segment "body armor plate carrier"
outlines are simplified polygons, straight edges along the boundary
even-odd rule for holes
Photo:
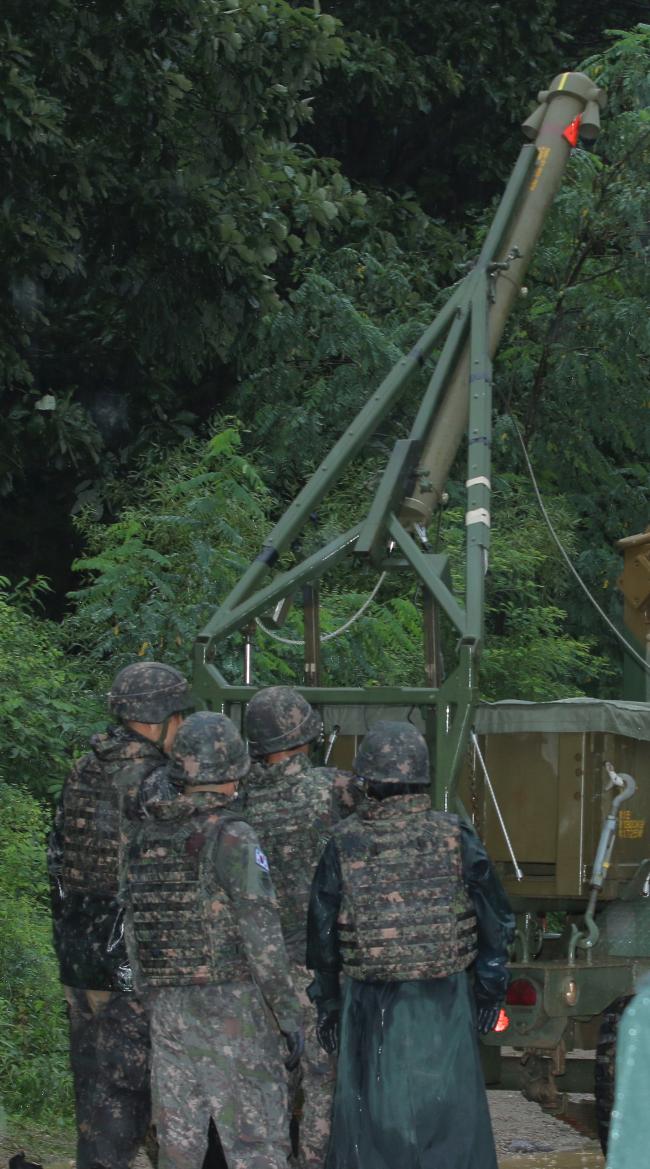
[[[77,893],[116,896],[118,888],[119,817],[117,789],[110,773],[111,768],[102,763],[91,751],[79,761],[67,779],[64,791],[63,851],[61,879],[64,890]]]
[[[386,815],[386,804],[380,804],[376,815],[361,819],[355,816],[341,824],[334,835],[343,878],[343,896],[338,923],[343,969],[348,976],[361,981],[421,980],[447,976],[465,970],[476,956],[476,921],[473,906],[463,884],[459,821],[456,816],[434,812],[430,808],[418,814],[404,814],[396,810]]]
[[[127,878],[130,889],[130,911],[127,917],[129,948],[137,986],[153,987],[217,984],[251,979],[239,931],[228,896],[217,883],[212,864],[221,830],[230,821],[239,819],[227,814],[206,824],[204,817],[194,815],[186,821],[147,821],[136,833],[128,849]]]
[[[283,775],[280,766],[274,767],[272,775],[262,773],[258,781],[253,770],[244,815],[257,833],[268,859],[279,904],[281,924],[288,948],[294,959],[304,962],[306,924],[311,883],[319,858],[332,829],[333,782],[331,772],[301,764],[299,772]]]

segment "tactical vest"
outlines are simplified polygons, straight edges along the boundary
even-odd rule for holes
[[[278,899],[283,933],[292,957],[304,963],[307,914],[312,878],[329,834],[322,826],[332,824],[333,782],[332,773],[305,765],[299,773],[282,775],[281,765],[253,774],[246,798],[245,817],[257,833],[269,861],[271,876]]]
[[[93,737],[94,749],[81,759],[66,780],[63,793],[63,818],[61,883],[65,892],[99,896],[116,896],[119,888],[120,800],[129,791],[134,798],[144,779],[160,766],[165,757],[154,744],[121,727]]]
[[[194,985],[213,985],[231,981],[249,981],[250,972],[235,916],[227,894],[218,886],[211,862],[218,844],[218,837],[225,824],[241,818],[226,813],[207,823],[205,817],[194,815],[183,821],[148,820],[137,828],[128,847],[126,873],[129,890],[129,909],[127,915],[127,943],[137,988]]]
[[[61,881],[65,891],[108,896],[116,896],[118,889],[119,822],[118,794],[109,765],[104,764],[93,752],[88,752],[73,769],[66,781],[63,796],[64,819]]]
[[[389,814],[383,801],[376,816],[362,819],[355,816],[343,822],[333,835],[342,872],[343,894],[338,922],[339,936],[344,973],[359,981],[421,980],[447,976],[466,969],[477,955],[476,922],[473,906],[463,884],[459,818],[427,809],[420,812],[397,810]]]

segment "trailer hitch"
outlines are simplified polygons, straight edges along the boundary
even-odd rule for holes
[[[611,763],[606,762],[605,767],[610,780],[605,790],[619,789],[612,799],[611,806],[602,830],[592,868],[589,900],[584,916],[586,932],[580,931],[574,922],[571,928],[568,953],[568,961],[575,964],[576,952],[578,948],[586,951],[587,959],[591,961],[592,951],[600,936],[600,931],[595,922],[594,913],[597,899],[607,877],[616,836],[619,807],[636,792],[637,785],[633,777],[626,773],[617,773]]]

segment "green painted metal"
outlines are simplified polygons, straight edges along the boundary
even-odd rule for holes
[[[410,687],[343,687],[335,688],[319,686],[311,687],[296,685],[293,688],[303,695],[311,702],[317,705],[333,704],[337,707],[391,707],[400,708],[400,712],[413,707],[436,707],[439,693],[438,689],[430,689]],[[223,703],[230,705],[248,702],[260,688],[256,686],[234,685],[227,684],[213,665],[198,660],[195,664],[202,667],[212,683],[212,695],[218,695],[219,705]],[[208,705],[213,706],[213,701],[208,700]]]
[[[275,603],[291,593],[302,584],[316,580],[335,565],[354,545],[359,534],[360,525],[356,525],[335,539],[293,568],[277,576],[274,581],[251,597],[241,601],[239,605],[232,607],[225,603],[208,623],[198,639],[205,644],[205,660],[211,660],[216,652],[216,637],[223,638],[249,624],[252,619],[266,611]]]
[[[481,646],[484,628],[483,579],[487,571],[490,536],[490,526],[492,402],[492,366],[488,353],[488,336],[489,276],[484,270],[480,275],[472,306],[470,349],[468,457],[467,486],[466,594],[467,616],[467,634]]]
[[[418,547],[397,518],[393,516],[389,523],[389,531],[407,560],[411,565],[422,582],[430,591],[451,620],[461,636],[466,637],[466,621],[463,609],[453,596],[450,590],[442,581],[429,562],[430,558]]]
[[[404,496],[408,476],[414,469],[421,444],[410,439],[396,442],[385,471],[355,546],[355,555],[360,556],[368,556],[376,564],[380,562],[385,552],[386,540],[386,527],[391,513]]]
[[[432,601],[459,635],[457,665],[438,687],[312,687],[306,692],[311,700],[329,707],[357,705],[420,709],[432,748],[432,799],[438,808],[452,802],[477,703],[479,662],[484,630],[484,587],[490,536],[491,359],[521,284],[521,278],[571,152],[561,133],[565,125],[588,107],[593,130],[595,102],[602,104],[600,91],[582,74],[566,73],[555,79],[532,120],[526,123],[528,136],[540,139],[522,149],[478,259],[450,295],[445,306],[408,355],[402,358],[359,412],[266,539],[260,553],[201,632],[195,646],[194,690],[209,706],[228,709],[249,699],[255,688],[229,684],[217,666],[222,641],[238,631],[250,629],[252,620],[266,614],[276,602],[317,581],[346,556],[357,555],[390,572],[406,571],[424,587],[430,617]],[[442,343],[440,356],[416,412],[408,439],[398,441],[365,519],[295,565],[277,572],[270,583],[264,583],[321,501],[370,439],[416,374]],[[446,558],[432,554],[425,527],[439,501],[447,473],[468,426],[465,596],[453,594],[446,570]]]

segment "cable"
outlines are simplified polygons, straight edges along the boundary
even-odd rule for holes
[[[514,417],[510,414],[511,420],[520,443],[535,495],[541,512],[552,538],[568,568],[587,597],[609,628],[625,649],[642,667],[646,672],[650,673],[650,664],[636,650],[614,624],[599,604],[578,572],[561,542],[554,528],[543,501],[523,437]]]
[[[346,632],[363,614],[372,602],[377,594],[386,577],[387,573],[383,571],[374,588],[359,610],[339,628],[321,636],[319,640],[321,644],[336,638]],[[283,644],[293,646],[304,646],[304,639],[295,639],[287,638],[276,633],[265,626],[260,619],[256,618],[256,624],[263,632],[273,639]]]
[[[480,748],[476,733],[473,728],[470,732],[470,738],[475,754],[479,761],[495,810],[507,848],[509,852],[517,881],[524,879],[524,874],[519,865],[511,842],[503,816]]]

